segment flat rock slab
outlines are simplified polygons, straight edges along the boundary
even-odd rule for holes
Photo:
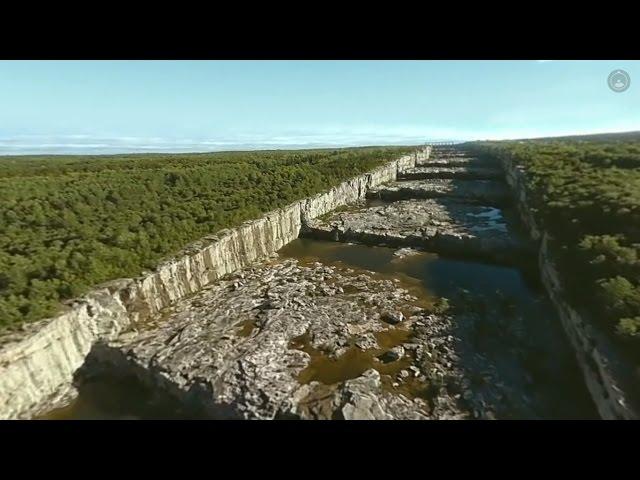
[[[431,154],[431,158],[454,157],[464,157],[468,156],[468,153],[455,149],[443,149],[445,150],[438,149],[434,149]]]
[[[411,200],[398,201],[383,205],[370,207],[361,204],[348,211],[337,212],[313,221],[307,227],[304,235],[337,241],[354,241],[374,245],[385,245],[397,247],[420,247],[434,252],[493,257],[507,257],[520,251],[524,247],[511,236],[500,209],[492,207],[465,204],[439,199]]]
[[[475,157],[461,156],[446,156],[448,157],[431,158],[417,162],[416,167],[454,167],[471,166],[481,168],[501,169],[499,162],[486,160]]]
[[[289,259],[248,268],[172,307],[156,325],[145,325],[138,334],[95,349],[87,362],[87,371],[136,376],[139,381],[179,399],[181,403],[209,418],[271,419],[275,418],[416,419],[439,418],[464,418],[472,414],[472,406],[444,389],[426,395],[430,378],[463,378],[453,358],[453,337],[444,335],[442,329],[451,327],[451,319],[433,316],[400,283],[369,272],[313,263],[305,266]],[[429,362],[429,371],[422,371],[424,360],[437,357],[439,362]],[[406,351],[401,345],[410,341],[415,348]]]
[[[420,199],[449,197],[461,201],[472,203],[482,203],[490,205],[500,205],[506,203],[510,198],[510,191],[504,183],[491,180],[467,180],[445,179],[432,179],[428,180],[413,180],[401,182],[395,182],[370,189],[367,193],[367,198],[377,198],[390,201],[413,198]]]
[[[494,168],[490,167],[467,165],[469,166],[448,166],[426,167],[417,167],[403,171],[397,178],[403,180],[412,180],[442,178],[465,179],[501,179],[504,175],[502,168]]]

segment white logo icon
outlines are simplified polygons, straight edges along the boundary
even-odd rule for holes
[[[607,81],[609,86],[611,90],[618,93],[626,91],[630,85],[630,77],[628,73],[624,70],[618,69],[611,72],[609,76]]]

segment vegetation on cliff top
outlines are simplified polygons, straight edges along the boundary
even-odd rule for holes
[[[0,328],[15,326],[54,314],[63,300],[74,297],[107,280],[138,275],[145,269],[151,269],[161,260],[201,237],[257,217],[266,212],[327,189],[343,180],[367,171],[413,149],[408,147],[326,150],[241,152],[203,154],[87,156],[0,157]]]
[[[640,133],[500,142],[478,142],[469,147],[490,155],[510,155],[516,163],[526,168],[527,189],[536,219],[553,238],[550,244],[569,294],[574,304],[592,313],[614,337],[632,345],[640,345]]]

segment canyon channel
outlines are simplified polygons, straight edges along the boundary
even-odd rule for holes
[[[377,182],[368,182],[352,200],[314,216],[300,215],[299,234],[273,252],[238,267],[146,315],[133,316],[118,334],[92,343],[80,368],[73,372],[74,399],[34,416],[47,419],[590,419],[600,417],[554,307],[539,280],[537,249],[520,223],[501,163],[475,158],[460,148],[440,147]]]

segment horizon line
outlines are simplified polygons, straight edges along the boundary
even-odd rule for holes
[[[155,145],[144,144],[90,143],[82,144],[78,139],[108,139],[110,138],[86,135],[59,135],[58,138],[76,138],[76,143],[14,143],[6,137],[0,139],[0,157],[36,156],[41,155],[62,156],[148,154],[198,154],[251,151],[298,150],[361,148],[428,145],[430,143],[451,142],[456,144],[483,141],[517,141],[614,134],[628,134],[640,132],[640,128],[629,130],[600,130],[559,133],[551,135],[538,134],[479,138],[441,137],[419,139],[417,135],[410,138],[387,139],[379,143],[359,141],[349,142],[312,141],[308,142],[280,141],[270,141],[266,140],[253,142],[213,141],[166,140],[155,137]],[[112,137],[111,140],[120,141],[129,141],[139,139],[152,140],[144,137]],[[18,135],[12,138],[55,138],[55,136],[33,135]],[[223,148],[205,148],[215,145]]]

